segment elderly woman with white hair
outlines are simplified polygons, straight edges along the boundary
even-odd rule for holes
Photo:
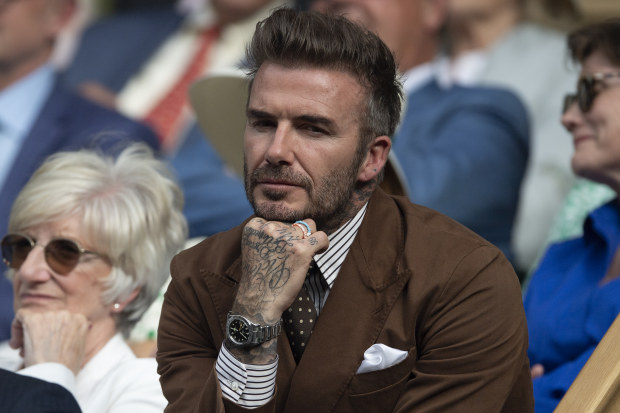
[[[0,366],[62,385],[72,392],[85,412],[162,412],[166,404],[160,388],[154,358],[136,358],[123,339],[146,310],[167,278],[170,259],[182,247],[187,235],[187,225],[182,214],[182,193],[162,161],[157,160],[145,145],[135,144],[126,148],[115,159],[90,151],[66,152],[51,156],[35,173],[14,202],[9,223],[9,233],[1,241],[3,259],[13,283],[15,316],[10,343],[0,350]]]

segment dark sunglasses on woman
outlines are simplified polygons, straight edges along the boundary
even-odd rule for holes
[[[7,266],[15,270],[19,269],[35,246],[39,245],[43,247],[45,259],[50,268],[57,273],[61,275],[65,275],[72,271],[78,264],[83,254],[94,254],[100,256],[98,253],[81,248],[78,243],[70,239],[58,238],[53,239],[44,246],[26,235],[17,233],[12,234],[8,234],[1,240],[1,246],[3,261]]]
[[[607,86],[604,81],[614,77],[620,77],[620,73],[594,73],[594,74],[583,76],[578,81],[576,94],[569,94],[565,95],[562,113],[565,113],[573,103],[577,102],[580,109],[583,113],[587,113],[590,110],[594,100],[599,92]]]

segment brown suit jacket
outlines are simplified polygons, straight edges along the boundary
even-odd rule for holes
[[[322,311],[300,363],[296,367],[285,333],[278,338],[279,361],[275,396],[267,405],[253,411],[295,413],[344,412],[533,412],[532,388],[527,357],[527,330],[518,280],[509,263],[495,247],[454,221],[436,212],[410,203],[406,198],[389,196],[379,189],[370,200],[366,215]],[[235,296],[241,274],[240,241],[241,226],[212,237],[175,257],[171,265],[172,281],[166,293],[159,328],[157,357],[163,390],[169,402],[166,412],[241,412],[246,410],[223,399],[215,370],[215,361],[225,336],[225,319]],[[356,375],[365,350],[376,342],[409,352],[405,361],[384,370]]]

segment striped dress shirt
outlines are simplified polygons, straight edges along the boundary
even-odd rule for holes
[[[265,365],[251,365],[240,362],[222,345],[216,364],[216,370],[223,395],[230,400],[241,406],[248,408],[256,408],[264,405],[273,397],[278,363],[277,357],[273,363]],[[336,278],[362,222],[367,208],[366,203],[355,216],[336,231],[328,236],[329,240],[329,247],[325,252],[315,255],[313,265],[317,265],[320,270],[322,277],[306,278],[305,283],[310,297],[313,301],[318,315],[323,307]]]

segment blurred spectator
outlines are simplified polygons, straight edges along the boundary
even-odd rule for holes
[[[517,94],[526,106],[531,123],[530,159],[522,187],[512,243],[515,255],[514,264],[521,274],[526,273],[540,254],[554,218],[574,181],[574,176],[568,165],[572,148],[569,135],[561,126],[559,121],[562,96],[574,87],[578,72],[567,64],[564,34],[531,22],[527,17],[528,0],[449,0],[449,17],[446,33],[447,55],[438,60],[439,81],[444,85],[493,85],[507,88]],[[543,4],[548,12],[556,16],[576,16],[576,10],[569,0],[547,0]]]
[[[530,346],[528,352],[531,363],[537,413],[552,412],[620,311],[620,207],[618,197],[620,190],[620,85],[620,19],[614,19],[578,30],[570,35],[568,42],[573,59],[582,65],[577,94],[567,96],[562,123],[572,135],[574,148],[571,164],[573,171],[580,177],[606,185],[615,192],[616,198],[592,212],[584,224],[582,237],[551,245],[533,276],[525,298],[525,306],[528,323]]]
[[[510,242],[520,187],[528,156],[528,121],[523,104],[511,93],[500,89],[485,87],[442,87],[434,78],[433,61],[439,51],[440,33],[446,22],[447,6],[446,0],[391,0],[387,1],[365,0],[314,0],[313,7],[317,10],[339,13],[360,22],[381,37],[395,54],[405,78],[404,87],[407,94],[407,106],[399,129],[394,137],[393,150],[404,171],[412,201],[442,212],[470,228],[500,248],[508,258],[512,258]]]
[[[92,151],[61,152],[52,156],[37,170],[18,196],[11,212],[9,232],[1,241],[2,257],[10,268],[8,274],[13,283],[15,294],[15,313],[10,342],[0,346],[0,367],[60,384],[72,392],[85,412],[162,412],[166,403],[160,388],[155,359],[136,358],[123,339],[147,309],[168,277],[170,260],[182,247],[187,235],[186,222],[182,214],[182,193],[163,162],[155,159],[151,151],[143,144],[136,144],[125,149],[115,158]]]
[[[156,5],[142,1],[127,10],[122,10],[96,22],[85,32],[73,62],[65,74],[65,80],[73,87],[80,88],[92,97],[106,102],[132,117],[150,122],[157,129],[165,151],[178,176],[186,198],[185,210],[191,237],[206,236],[228,229],[240,223],[251,211],[241,180],[223,162],[197,125],[187,101],[187,89],[193,80],[206,73],[240,65],[246,41],[251,37],[255,24],[276,6],[284,4],[284,0],[254,0],[250,1],[220,0],[205,1],[185,0],[176,4]]]
[[[4,369],[0,369],[0,403],[3,413],[80,413],[81,411],[73,396],[65,389],[59,385],[30,377],[17,374]]]
[[[6,233],[10,208],[18,193],[34,171],[48,155],[58,151],[95,146],[107,151],[119,151],[125,142],[132,140],[144,141],[153,147],[158,147],[158,141],[151,130],[114,112],[99,106],[67,90],[58,80],[50,61],[56,38],[70,20],[75,10],[75,0],[49,0],[45,1],[5,1],[0,4],[0,125],[0,234]],[[0,340],[6,340],[9,336],[11,319],[13,319],[11,285],[4,277],[0,277]],[[0,264],[0,269],[4,271],[4,264]]]
[[[98,11],[96,6],[97,0],[76,0],[76,9],[72,17],[63,28],[57,37],[51,59],[52,63],[58,70],[62,70],[69,64],[78,45],[81,34],[84,29],[93,19],[97,18]]]

